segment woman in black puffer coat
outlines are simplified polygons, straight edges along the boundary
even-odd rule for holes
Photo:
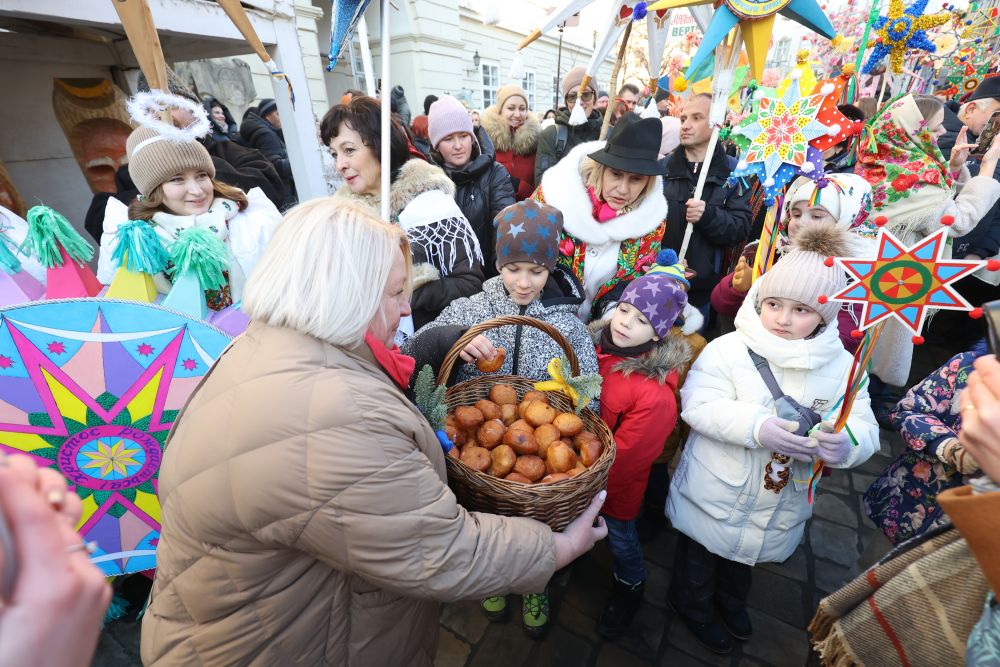
[[[215,97],[208,97],[202,102],[210,121],[212,139],[217,142],[233,141],[244,146],[248,145],[240,134],[238,126],[228,107]]]
[[[516,201],[513,185],[508,171],[495,161],[491,146],[487,152],[477,140],[468,111],[454,97],[445,95],[432,104],[428,118],[428,133],[432,148],[431,159],[443,169],[456,186],[455,200],[477,235],[484,257],[484,267],[487,277],[498,275],[494,253],[496,240],[494,218],[502,210]]]

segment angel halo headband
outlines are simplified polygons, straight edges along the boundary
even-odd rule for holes
[[[185,97],[158,90],[138,93],[129,100],[127,108],[133,122],[142,127],[147,127],[156,131],[157,135],[149,138],[136,145],[129,157],[132,158],[143,148],[158,141],[169,140],[178,143],[190,143],[206,135],[210,128],[208,117],[203,106]],[[161,117],[162,112],[175,108],[188,111],[194,119],[185,127],[180,128],[169,122],[164,121]]]

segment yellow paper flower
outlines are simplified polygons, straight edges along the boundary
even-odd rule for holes
[[[569,374],[565,373],[560,358],[554,358],[548,364],[547,371],[553,379],[549,381],[538,382],[534,384],[535,389],[539,391],[561,391],[569,397],[576,407],[581,399],[578,392],[573,388],[569,382]],[[585,406],[590,400],[584,396],[582,405]]]
[[[854,46],[855,38],[851,37],[845,37],[841,35],[838,35],[830,42],[834,52],[840,55],[846,55],[850,53],[854,50]]]
[[[958,43],[958,41],[953,34],[945,33],[936,37],[934,41],[935,46],[938,53],[949,53],[955,49]]]

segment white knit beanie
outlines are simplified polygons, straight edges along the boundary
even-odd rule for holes
[[[826,187],[818,189],[815,181],[807,177],[799,177],[792,184],[786,196],[786,208],[789,212],[792,206],[799,202],[810,202],[815,198],[815,205],[824,208],[837,222],[838,227],[849,230],[863,212],[866,218],[871,206],[871,185],[862,177],[855,174],[829,174],[824,177],[827,182]]]
[[[757,297],[758,307],[766,298],[786,298],[802,303],[819,313],[826,324],[835,321],[843,303],[825,298],[846,287],[847,281],[844,270],[834,263],[828,267],[826,261],[827,257],[844,256],[848,243],[847,232],[832,223],[821,222],[809,225],[799,233],[792,250],[788,252],[768,271],[761,277]]]

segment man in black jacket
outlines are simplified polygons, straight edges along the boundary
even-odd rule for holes
[[[579,89],[585,74],[585,67],[579,66],[569,71],[563,80],[562,89],[566,108],[556,110],[555,124],[544,129],[539,136],[536,152],[535,169],[535,183],[540,183],[542,175],[547,169],[553,166],[578,144],[599,139],[604,116],[595,108],[598,86],[593,78],[584,93],[580,94]],[[575,104],[581,104],[587,115],[587,121],[581,125],[575,126],[568,124]]]
[[[252,107],[245,112],[239,133],[249,145],[262,153],[274,166],[282,180],[284,188],[284,201],[281,210],[289,208],[297,203],[297,194],[286,146],[281,127],[280,117],[275,100],[269,98],[261,101],[257,108]]]
[[[726,155],[721,145],[717,145],[713,156],[706,156],[712,130],[708,118],[712,98],[707,95],[696,95],[688,102],[681,114],[680,146],[667,158],[667,172],[664,178],[664,195],[668,203],[667,226],[662,246],[679,252],[687,225],[693,223],[693,230],[686,256],[687,265],[696,272],[689,293],[689,302],[701,310],[708,324],[710,293],[728,268],[721,265],[727,248],[746,243],[751,227],[750,189],[740,184],[729,187],[726,183],[737,161]],[[709,169],[701,200],[692,198],[702,168]]]

